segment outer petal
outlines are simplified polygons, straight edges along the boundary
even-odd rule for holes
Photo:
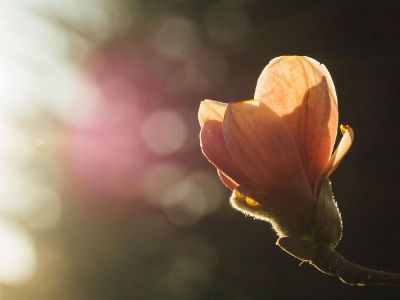
[[[198,113],[198,117],[199,121],[201,127],[203,127],[205,123],[209,121],[214,120],[222,122],[226,109],[228,104],[216,101],[206,99],[201,102],[200,105]]]
[[[298,56],[283,56],[273,60],[268,64],[259,77],[254,98],[266,104],[285,120],[295,140],[306,174],[311,186],[313,186],[318,176],[326,165],[332,152],[336,137],[337,130],[338,114],[336,94],[333,82],[329,73],[325,66],[310,58]]]
[[[201,148],[203,153],[212,164],[218,169],[222,171],[224,175],[229,176],[229,180],[221,177],[221,179],[225,185],[232,189],[233,185],[237,185],[237,183],[243,182],[247,182],[246,176],[234,162],[229,151],[228,151],[223,134],[222,123],[215,120],[213,120],[206,123],[201,130],[200,135]],[[229,182],[230,179],[233,182]]]
[[[218,175],[220,179],[224,184],[227,187],[232,190],[239,186],[239,184],[220,170],[217,170]]]
[[[341,125],[340,128],[343,134],[342,138],[335,151],[332,155],[326,166],[319,176],[318,184],[315,188],[319,189],[319,182],[331,176],[332,174],[340,164],[342,160],[349,150],[352,144],[354,138],[354,134],[352,128],[347,125]],[[319,191],[315,190],[316,194]]]
[[[311,189],[308,183],[301,163],[298,155],[295,143],[287,127],[280,117],[275,114],[272,110],[265,105],[257,101],[244,101],[242,102],[229,104],[225,116],[223,124],[223,132],[227,146],[235,162],[241,169],[252,184],[262,184],[271,188],[282,187],[286,187],[291,190],[302,195],[312,195]]]

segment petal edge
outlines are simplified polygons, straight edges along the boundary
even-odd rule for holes
[[[224,117],[225,112],[228,104],[226,103],[216,101],[207,99],[202,101],[201,101],[198,113],[198,117],[200,126],[203,127],[205,123],[209,121],[214,120],[222,122]]]

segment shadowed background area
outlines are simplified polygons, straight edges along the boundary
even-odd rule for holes
[[[184,299],[395,299],[399,289],[374,287],[356,288],[347,286],[291,258],[274,245],[276,238],[269,224],[248,218],[228,206],[229,191],[221,184],[214,170],[202,155],[199,149],[197,112],[200,101],[206,98],[224,101],[252,99],[258,74],[271,58],[281,55],[307,55],[325,64],[333,77],[339,100],[340,122],[350,124],[355,132],[355,143],[332,178],[334,190],[344,222],[344,236],[337,250],[351,261],[370,267],[400,272],[398,173],[400,169],[398,124],[399,118],[400,24],[396,1],[297,1],[228,0],[212,1],[170,0],[59,0],[5,0],[0,2],[0,137],[0,299],[14,300],[39,299],[43,300]]]

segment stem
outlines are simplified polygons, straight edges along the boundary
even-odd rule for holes
[[[313,259],[310,263],[319,270],[329,275],[338,277],[343,282],[350,285],[364,286],[367,285],[379,285],[400,287],[400,273],[394,273],[381,271],[363,267],[349,261],[334,250],[326,246],[318,245],[317,250]]]

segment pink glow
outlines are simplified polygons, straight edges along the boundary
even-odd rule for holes
[[[90,75],[97,93],[93,100],[82,97],[82,101],[77,102],[76,112],[71,118],[68,128],[68,135],[66,151],[69,176],[75,188],[87,198],[98,201],[103,200],[121,201],[132,198],[135,184],[148,158],[142,144],[140,131],[143,117],[139,107],[141,100],[131,78],[126,76],[128,67],[124,69],[117,59],[115,61],[109,60],[105,63],[103,58],[91,65]]]
[[[139,140],[140,132],[138,132],[139,118],[136,108],[132,105],[110,102],[112,103],[103,103],[94,111],[90,120],[86,120],[82,123],[73,123],[70,129],[68,150],[70,166],[74,181],[77,181],[79,187],[96,197],[105,198],[115,198],[116,194],[123,198],[131,196],[129,194],[127,182],[134,183],[141,169],[144,162]]]
[[[106,199],[107,206],[111,201],[116,203],[136,198],[140,178],[152,164],[156,163],[159,159],[164,160],[170,155],[174,155],[187,145],[188,130],[184,116],[172,106],[164,107],[165,103],[170,103],[174,97],[165,93],[166,80],[170,78],[173,70],[170,64],[160,64],[160,57],[145,49],[129,52],[129,46],[120,45],[103,51],[92,57],[85,67],[91,84],[95,91],[92,95],[84,96],[76,103],[76,110],[69,120],[66,150],[68,175],[74,189],[85,198],[98,202]]]

